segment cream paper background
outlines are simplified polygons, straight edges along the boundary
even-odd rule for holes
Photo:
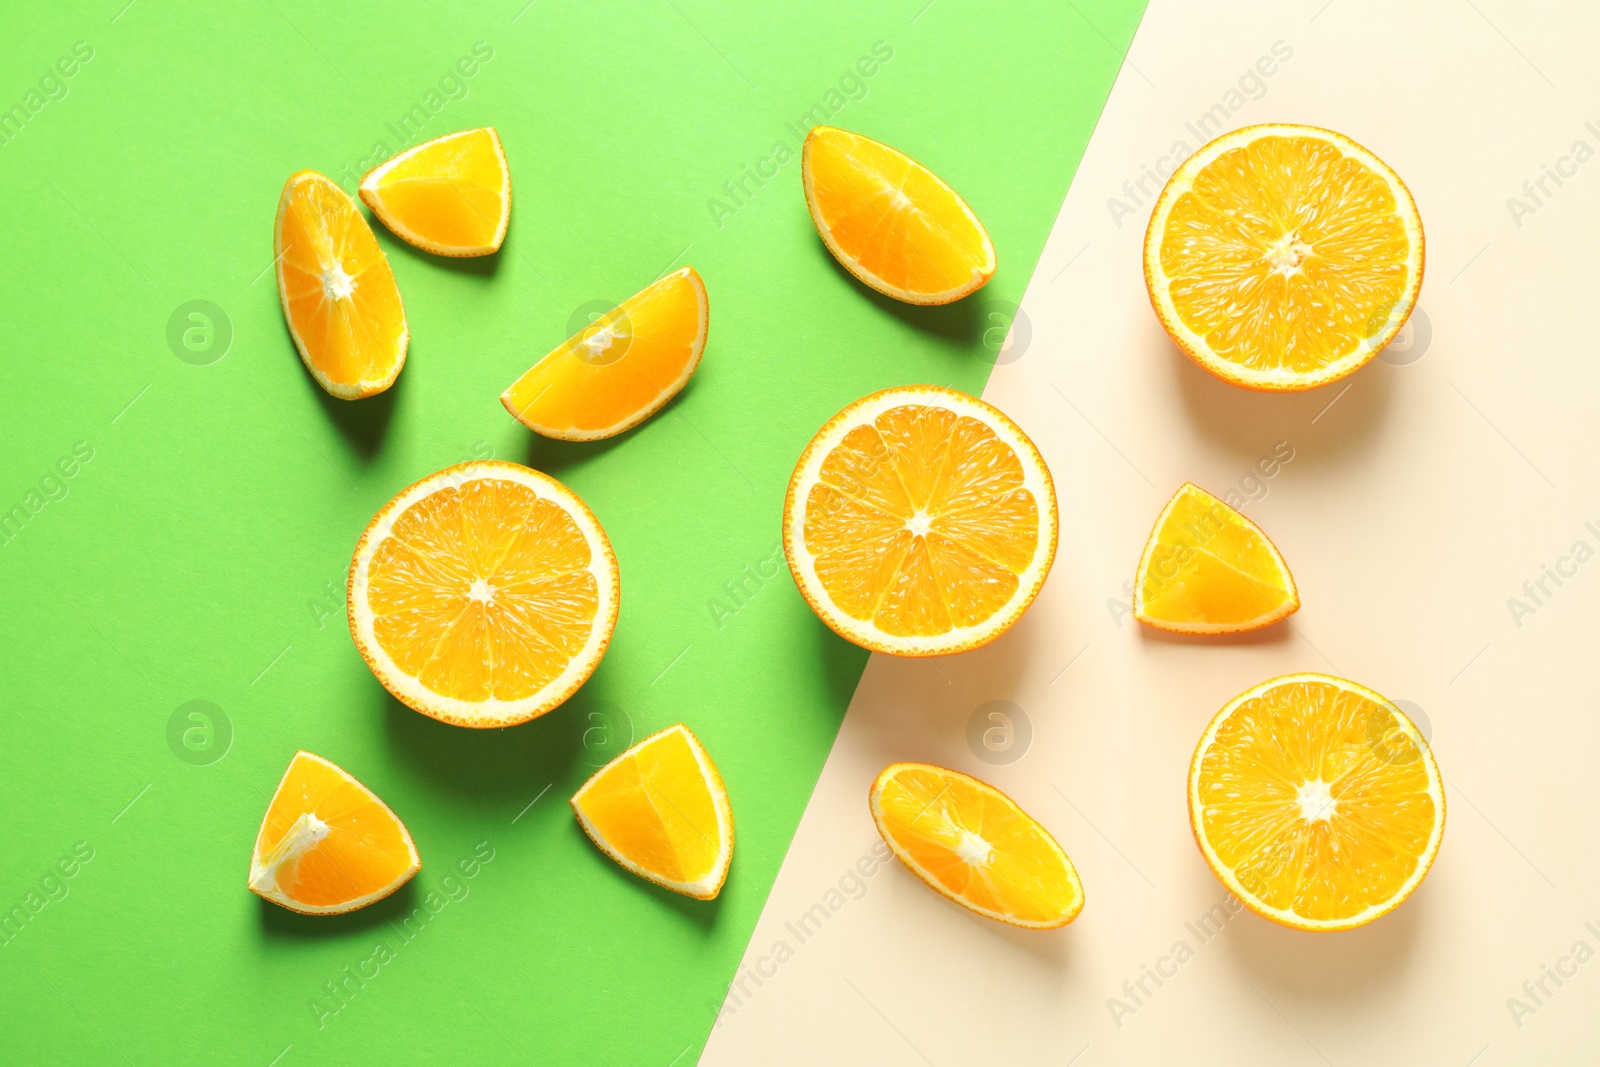
[[[1593,308],[1600,232],[1600,12],[1588,5],[1475,0],[1199,4],[1152,0],[1030,285],[1012,343],[984,394],[1032,434],[1055,474],[1063,519],[1061,549],[1044,592],[1014,631],[985,650],[933,662],[872,657],[701,1062],[707,1064],[1388,1064],[1568,1064],[1600,1059],[1600,777],[1595,776],[1600,525],[1596,400],[1600,386]],[[1158,180],[1126,190],[1181,142],[1200,144],[1187,125],[1220,103],[1229,128],[1264,121],[1312,122],[1348,133],[1397,168],[1418,201],[1428,239],[1426,277],[1408,342],[1344,382],[1300,396],[1255,395],[1211,379],[1168,343],[1141,282],[1141,241]],[[1279,928],[1246,912],[1201,922],[1227,896],[1196,850],[1186,817],[1185,771],[1202,728],[1224,701],[1262,679],[1300,669],[1338,672],[1420,708],[1447,784],[1448,820],[1440,856],[1427,881],[1400,910],[1359,931],[1318,936]],[[1001,787],[1058,836],[1082,873],[1088,903],[1073,926],[1039,934],[964,914],[894,863],[878,864],[865,794],[876,771],[899,759],[927,760],[971,772]],[[1239,640],[1174,639],[1146,631],[1116,610],[1154,516],[1185,478],[1216,492],[1266,486],[1246,508],[1286,553],[1304,598],[1291,623]],[[1013,702],[1033,734],[1016,762],[992,766],[969,741],[969,720],[991,699]],[[1523,589],[1549,565],[1569,573],[1535,602]],[[1135,998],[1124,989],[1157,965],[1169,975]],[[1239,80],[1282,41],[1271,77]],[[1290,448],[1270,479],[1249,480],[1259,461]]]

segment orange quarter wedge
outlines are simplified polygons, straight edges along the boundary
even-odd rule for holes
[[[404,364],[409,334],[401,298],[392,271],[370,227],[352,199],[330,179],[306,169],[290,177],[280,198],[273,234],[278,292],[289,331],[304,364],[324,391],[342,399],[358,399],[384,391],[394,382]]]
[[[1145,280],[1155,312],[1175,343],[1202,367],[1230,383],[1266,391],[1303,390],[1333,382],[1359,369],[1399,333],[1416,302],[1424,270],[1424,236],[1415,201],[1396,173],[1371,152],[1342,134],[1305,125],[1274,124],[1245,127],[1217,138],[1187,158],[1172,175],[1152,211],[1144,248]]]
[[[510,414],[528,428],[546,437],[575,441],[601,440],[624,432],[655,413],[683,388],[698,366],[708,333],[708,300],[702,280],[694,269],[686,266],[656,281],[552,350],[507,389],[500,400]]]
[[[469,257],[492,254],[501,247],[509,223],[511,200],[509,168],[498,136],[494,128],[480,128],[449,134],[406,150],[374,168],[364,177],[358,190],[361,198],[392,232],[414,246],[442,256]]]
[[[730,803],[718,769],[693,733],[680,723],[646,738],[603,767],[585,783],[569,801],[582,829],[603,852],[624,868],[670,890],[705,901],[717,897],[731,864],[734,835]]]
[[[1294,580],[1280,552],[1254,522],[1192,483],[1185,483],[1164,507],[1145,546],[1136,575],[1133,613],[1138,620],[1158,628],[1181,633],[1216,634],[1256,629],[1281,620],[1300,608],[1300,601]]]
[[[968,775],[924,763],[894,763],[876,778],[869,793],[870,809],[880,834],[899,860],[938,894],[980,915],[1027,929],[1051,929],[1069,924],[1080,914],[1085,899],[1076,868],[1052,836],[1003,793]]]
[[[1218,712],[1199,740],[1189,774],[1190,819],[1201,853],[1218,878],[1246,907],[1275,922],[1304,930],[1331,931],[1358,927],[1398,907],[1422,882],[1437,855],[1444,827],[1445,807],[1441,775],[1428,743],[1404,712],[1376,692],[1345,679],[1319,674],[1295,674],[1269,680],[1234,698]]]
[[[846,407],[819,431],[799,458],[787,492],[783,525],[785,552],[799,590],[818,616],[841,636],[868,649],[906,656],[938,655],[970,650],[994,640],[1016,623],[1041,588],[1057,549],[1057,509],[1053,483],[1039,451],[1017,425],[994,407],[965,394],[938,386],[905,386],[874,393]]]
[[[825,125],[810,130],[802,151],[802,182],[811,217],[825,245],[842,265],[865,284],[893,298],[915,304],[946,304],[974,292],[990,280],[996,268],[994,247],[977,216],[953,189],[926,167],[897,150],[865,136]]]
[[[361,536],[352,559],[347,596],[350,627],[357,649],[381,683],[399,700],[423,714],[458,725],[484,728],[514,725],[547,713],[575,693],[598,665],[610,641],[619,609],[619,571],[611,546],[596,517],[572,491],[551,477],[510,462],[476,461],[448,468],[409,486],[381,509]]]
[[[337,914],[351,911],[388,896],[417,873],[421,863],[411,837],[399,818],[374,794],[344,770],[321,757],[301,750],[294,756],[269,805],[257,836],[251,860],[248,888],[267,900],[303,914]]]

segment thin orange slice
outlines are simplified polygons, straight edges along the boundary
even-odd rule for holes
[[[965,394],[938,386],[905,386],[877,392],[846,407],[818,432],[801,456],[788,487],[783,526],[785,552],[800,591],[819,617],[840,635],[867,649],[909,656],[939,655],[973,649],[996,639],[1017,621],[1038,593],[1053,561],[1057,540],[1057,508],[1053,483],[1041,455],[1020,428],[996,408]]]
[[[384,391],[394,382],[404,364],[409,333],[401,298],[391,269],[370,227],[352,199],[329,178],[305,169],[291,176],[281,194],[274,230],[274,251],[279,294],[288,329],[305,366],[325,392],[342,399],[358,399]]]
[[[702,900],[715,899],[725,881],[731,863],[734,835],[730,803],[718,770],[698,739],[681,722],[646,738],[597,771],[569,801],[583,830],[602,851],[629,871],[673,891]]]
[[[1189,773],[1190,819],[1200,850],[1218,878],[1247,907],[1272,921],[1304,930],[1331,931],[1361,926],[1399,906],[1422,881],[1436,857],[1444,828],[1445,802],[1439,770],[1426,740],[1399,707],[1371,690],[1342,678],[1308,673],[1273,678],[1234,698],[1216,715],[1199,741]]]
[[[1185,483],[1171,498],[1157,520],[1143,551],[1135,581],[1133,613],[1138,620],[1161,629],[1182,633],[1213,634],[1251,630],[1275,623],[1298,610],[1300,603],[1294,579],[1277,548],[1254,522],[1192,483]]]
[[[510,462],[476,461],[447,468],[406,488],[378,512],[359,539],[351,565],[347,598],[350,628],[357,648],[381,683],[399,700],[421,713],[457,725],[486,728],[512,725],[543,715],[571,697],[596,668],[612,636],[618,613],[619,575],[616,557],[598,520],[572,491],[551,477]]]
[[[481,128],[449,134],[406,150],[369,171],[359,186],[360,197],[392,232],[412,245],[442,256],[468,257],[492,254],[501,247],[509,222],[511,199],[509,168],[495,129]]]
[[[340,767],[307,751],[296,752],[267,809],[252,854],[248,887],[266,900],[303,914],[337,914],[351,911],[388,896],[420,871],[420,861],[414,842],[402,822],[378,797]]]
[[[900,861],[937,893],[976,913],[1008,924],[1033,929],[1059,928],[1073,921],[1081,911],[1085,897],[1076,869],[1055,839],[1006,795],[983,782],[962,773],[923,763],[895,763],[882,770],[868,793],[871,812],[880,834]]]
[[[863,283],[893,298],[915,304],[946,304],[976,291],[992,277],[996,267],[995,251],[986,231],[966,202],[932,171],[897,150],[862,135],[820,125],[808,133],[802,151],[802,178],[807,204],[819,234],[833,256]]]
[[[1337,380],[1360,368],[1397,335],[1415,304],[1424,271],[1424,235],[1415,202],[1396,173],[1366,149],[1340,134],[1310,126],[1276,124],[1245,127],[1217,138],[1186,159],[1172,175],[1152,211],[1144,249],[1146,285],[1158,317],[1177,345],[1205,369],[1234,384],[1267,391],[1310,389]]]
[[[547,354],[504,392],[501,403],[522,424],[543,436],[574,441],[596,440],[620,434],[650,417],[682,389],[698,366],[708,331],[708,300],[702,280],[692,267],[684,267],[651,284]]]

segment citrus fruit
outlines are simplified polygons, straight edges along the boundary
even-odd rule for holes
[[[1259,628],[1281,620],[1299,609],[1300,603],[1294,579],[1278,550],[1256,524],[1222,501],[1189,482],[1184,484],[1165,505],[1145,546],[1135,580],[1133,615],[1142,622],[1169,631],[1202,634],[1228,633]]]
[[[821,619],[844,638],[871,650],[910,656],[947,654],[982,646],[1003,634],[1033,601],[1050,568],[1057,544],[1057,509],[1053,482],[1040,454],[1020,428],[996,408],[965,394],[939,386],[904,386],[872,394],[846,407],[821,429],[802,453],[788,487],[783,526],[785,553],[801,593]]]
[[[648,418],[682,389],[698,366],[707,335],[708,305],[706,290],[697,272],[686,266],[663,277],[578,332],[537,362],[502,394],[501,402],[519,422],[543,436],[574,441],[596,440],[620,434]]]
[[[862,135],[826,126],[816,126],[807,134],[802,153],[802,177],[807,206],[820,236],[834,257],[863,283],[888,296],[914,304],[932,305],[950,303],[981,288],[996,271],[995,252],[987,232],[965,201],[938,176],[898,150]]]
[[[1073,864],[1053,837],[1004,794],[983,782],[962,773],[923,763],[893,763],[882,771],[871,787],[868,801],[879,832],[899,860],[932,889],[965,908],[992,919],[1034,930],[1066,926],[1080,914],[1084,899],[1082,886]]]
[[[357,648],[380,682],[400,701],[433,718],[468,727],[501,727],[530,720],[557,707],[577,690],[597,666],[609,642],[618,614],[619,576],[616,558],[599,521],[572,491],[549,476],[509,462],[474,461],[448,468],[407,487],[376,514],[357,543],[350,570],[347,599],[350,627]]]
[[[694,734],[681,722],[646,738],[597,771],[569,801],[583,830],[603,852],[629,871],[673,891],[705,901],[717,897],[731,864],[734,835],[730,803],[718,770]]]
[[[1363,366],[1401,330],[1415,303],[1423,275],[1425,239],[1415,203],[1399,176],[1372,153],[1341,134],[1309,126],[1275,124],[1246,127],[1218,137],[1187,158],[1169,179],[1152,212],[1144,248],[1146,284],[1157,315],[1177,345],[1209,372],[1240,386],[1271,391],[1308,389],[1335,381]]]
[[[1305,930],[1330,931],[1360,926],[1396,908],[1422,881],[1438,852],[1446,808],[1440,774],[1425,737],[1397,706],[1371,690],[1342,678],[1306,673],[1271,679],[1231,700],[1212,720],[1195,751],[1189,777],[1190,819],[1200,850],[1218,878],[1246,907],[1275,922]]]
[[[379,798],[344,770],[319,756],[303,751],[296,752],[267,809],[252,854],[248,888],[265,899],[303,914],[336,914],[351,911],[388,896],[417,873],[421,863],[411,837],[402,822]]]
[[[509,224],[511,189],[508,165],[495,129],[481,128],[449,134],[405,150],[368,172],[360,183],[359,196],[393,233],[414,246],[439,255],[457,257],[485,256],[499,250]]]
[[[279,295],[289,332],[305,365],[321,387],[336,398],[357,399],[384,391],[394,382],[404,364],[409,333],[400,294],[388,262],[355,202],[329,178],[305,169],[291,176],[281,193],[274,230],[274,249]]]

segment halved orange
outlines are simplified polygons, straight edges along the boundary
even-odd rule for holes
[[[281,194],[274,230],[274,251],[279,294],[288,329],[304,364],[321,387],[336,398],[358,399],[384,391],[394,382],[404,364],[409,333],[401,298],[391,269],[370,227],[352,199],[332,181],[316,172],[305,169],[291,176]]]
[[[992,277],[996,267],[995,251],[985,228],[964,200],[932,171],[897,150],[863,135],[820,125],[808,133],[802,151],[802,179],[807,204],[819,234],[833,256],[863,283],[893,298],[915,304],[946,304],[976,291]]]
[[[596,440],[620,434],[650,417],[682,389],[698,366],[708,331],[708,300],[702,280],[693,267],[684,267],[654,282],[547,354],[504,392],[501,404],[522,424],[543,436],[574,441]]]
[[[571,697],[596,668],[610,640],[618,615],[619,575],[615,554],[596,517],[570,489],[547,475],[507,461],[473,461],[442,470],[405,489],[380,510],[362,534],[352,559],[347,592],[349,623],[356,646],[377,678],[396,698],[419,712],[456,725],[486,728],[512,725],[543,715]]]
[[[718,896],[731,864],[734,835],[730,803],[718,769],[696,737],[681,722],[646,738],[597,771],[569,801],[583,830],[602,851],[629,871],[673,891],[705,901]]]
[[[1427,741],[1399,708],[1376,692],[1342,678],[1308,672],[1271,679],[1234,698],[1215,716],[1200,740],[1189,772],[1190,819],[1200,850],[1218,878],[1247,907],[1272,921],[1304,930],[1331,931],[1361,926],[1399,906],[1421,882],[1436,857],[1444,828],[1445,802],[1440,774]]]
[[[296,752],[267,809],[252,853],[248,888],[267,900],[303,914],[337,914],[351,911],[388,896],[417,873],[421,863],[415,846],[403,823],[378,797],[340,767],[307,751]]]
[[[1255,523],[1193,483],[1184,483],[1163,509],[1145,546],[1134,582],[1133,615],[1142,622],[1168,631],[1199,634],[1231,633],[1264,627],[1285,618],[1301,606],[1295,582],[1279,551]]]
[[[405,150],[366,173],[359,187],[360,197],[392,232],[412,245],[442,256],[465,257],[488,255],[500,249],[509,223],[511,192],[509,169],[498,135],[492,127],[452,133]]]
[[[869,804],[877,829],[896,856],[919,878],[942,896],[980,915],[1029,929],[1051,929],[1069,924],[1080,914],[1085,897],[1076,869],[1055,839],[1007,796],[986,783],[959,772],[924,763],[895,763],[882,770],[869,791]]]
[[[1177,345],[1205,369],[1234,384],[1267,391],[1310,389],[1342,378],[1362,366],[1397,335],[1415,304],[1423,276],[1425,238],[1415,203],[1400,177],[1374,154],[1343,135],[1308,125],[1272,124],[1246,127],[1221,136],[1199,149],[1173,173],[1152,211],[1144,248],[1146,284],[1157,315]]]
[[[1039,591],[1053,561],[1057,540],[1057,508],[1053,482],[1041,455],[1022,430],[999,410],[971,396],[940,386],[904,386],[872,394],[846,407],[820,430],[801,455],[787,490],[783,528],[786,557],[801,593],[821,619],[844,638],[871,650],[909,656],[937,655],[974,649],[997,638],[1018,620]]]

